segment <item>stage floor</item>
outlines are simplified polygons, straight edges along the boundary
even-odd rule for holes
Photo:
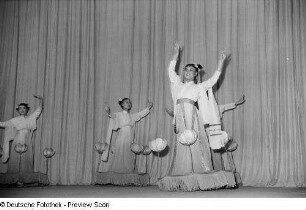
[[[160,191],[157,186],[136,187],[134,186],[128,187],[105,185],[81,185],[77,186],[37,186],[11,187],[0,187],[0,197],[3,198],[306,198],[306,188],[287,188],[265,187],[242,187],[235,189],[225,189],[213,191],[180,192],[172,192]]]

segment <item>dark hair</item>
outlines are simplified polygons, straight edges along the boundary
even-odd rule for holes
[[[21,103],[17,105],[19,106],[16,107],[17,112],[18,111],[20,106],[25,106],[28,112],[30,109],[30,108],[27,103]]]
[[[118,102],[121,107],[122,107],[123,102],[126,100],[128,100],[132,101],[128,98],[122,98],[124,99],[120,99]]]
[[[188,64],[186,65],[185,65],[184,69],[185,69],[190,66],[191,67],[195,68],[197,72],[203,68],[202,65],[198,64]]]

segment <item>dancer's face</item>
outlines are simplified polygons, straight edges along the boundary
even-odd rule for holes
[[[23,105],[21,105],[19,106],[17,112],[18,110],[19,115],[23,115],[23,116],[27,115],[28,111],[27,107]]]
[[[184,80],[185,82],[194,81],[195,77],[197,76],[197,72],[195,68],[191,66],[187,66],[183,71],[184,71],[183,76],[184,74]]]
[[[122,109],[126,111],[130,111],[132,107],[132,103],[130,99],[125,99],[122,103],[121,105]]]

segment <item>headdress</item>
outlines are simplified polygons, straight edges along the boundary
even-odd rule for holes
[[[24,106],[28,109],[26,110],[30,110],[30,108],[28,104],[26,103],[20,103],[20,105],[19,103],[16,107],[17,112],[20,106]]]
[[[121,107],[121,103],[122,104],[124,100],[128,99],[131,100],[127,97],[123,98],[119,98],[118,101],[118,102]]]
[[[201,64],[193,63],[188,63],[190,64],[186,64],[184,68],[184,69],[188,67],[189,66],[190,66],[196,69],[196,71],[198,74],[196,80],[197,80],[196,83],[200,83],[201,81],[201,74],[202,70],[204,73],[204,70]],[[181,81],[183,81],[183,71],[181,71],[181,76],[180,74],[181,78]]]

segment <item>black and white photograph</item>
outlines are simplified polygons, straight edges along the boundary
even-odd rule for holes
[[[246,209],[306,209],[306,0],[0,0],[0,209],[156,209]]]

